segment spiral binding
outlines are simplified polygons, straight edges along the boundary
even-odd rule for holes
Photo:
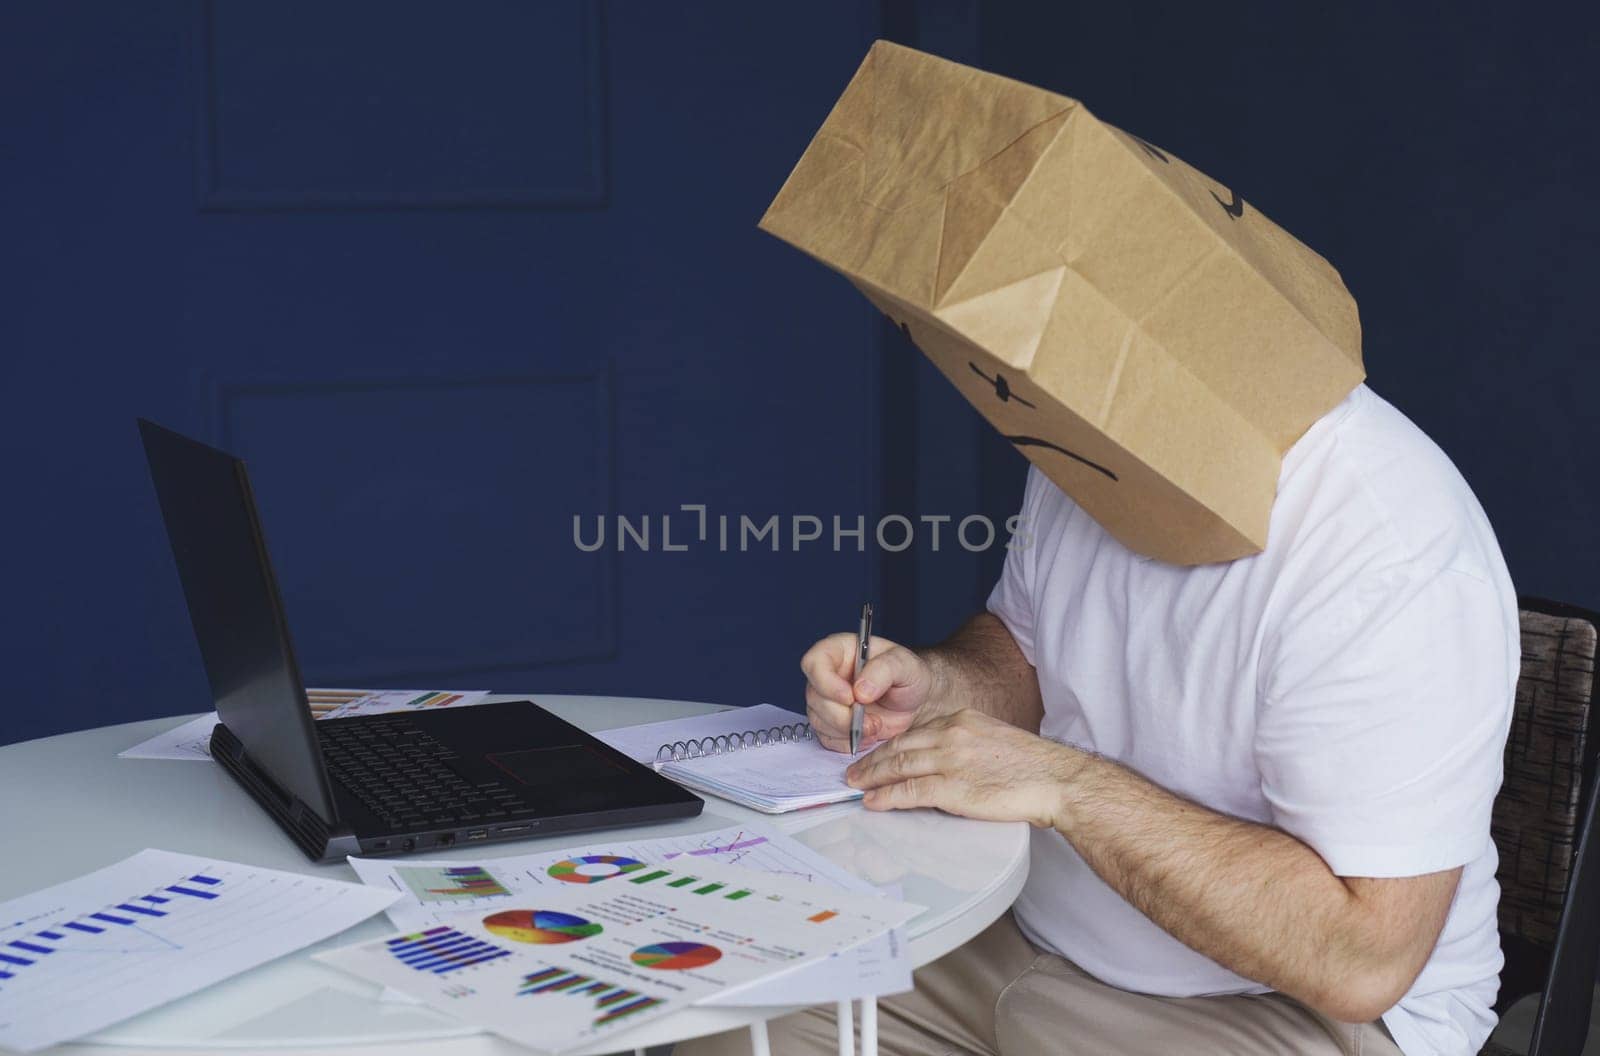
[[[812,739],[816,736],[808,723],[801,722],[770,727],[762,730],[751,730],[663,744],[658,748],[654,762],[655,770],[668,763],[733,753],[751,748]]]

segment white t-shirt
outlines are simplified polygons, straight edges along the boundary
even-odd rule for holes
[[[1517,602],[1495,538],[1479,504],[1446,456],[1397,410],[1362,385],[1310,429],[1285,456],[1265,551],[1233,562],[1184,568],[1141,557],[1122,546],[1036,469],[1030,470],[1018,534],[989,603],[1037,670],[1044,703],[1043,735],[1101,753],[1176,794],[1220,812],[1279,828],[1307,843],[1341,876],[1402,877],[1466,867],[1437,947],[1410,992],[1382,1018],[1407,1056],[1475,1054],[1491,1029],[1501,958],[1497,928],[1496,852],[1489,831],[1520,661]],[[1034,831],[1029,878],[1014,912],[1028,938],[1120,989],[1171,996],[1264,992],[1265,988],[1179,943],[1104,884],[1058,832]]]

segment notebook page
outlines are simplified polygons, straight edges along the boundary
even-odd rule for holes
[[[593,736],[637,761],[651,766],[661,745],[713,736],[759,730],[805,722],[805,716],[768,704],[758,705],[689,717],[595,732]],[[767,751],[767,748],[753,748],[749,751]]]
[[[828,750],[812,738],[668,764],[662,770],[669,777],[677,775],[771,801],[827,801],[860,795],[858,791],[849,788],[844,779],[844,771],[854,761],[869,753],[870,747],[855,755]]]

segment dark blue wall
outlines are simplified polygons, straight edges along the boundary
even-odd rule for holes
[[[6,518],[4,634],[11,685],[0,741],[208,706],[206,689],[133,423],[138,414],[236,451],[248,460],[302,664],[311,683],[646,694],[734,703],[800,703],[799,652],[820,633],[845,624],[876,582],[876,552],[792,545],[791,516],[876,520],[881,470],[876,434],[881,317],[844,282],[756,229],[756,223],[880,27],[876,3],[836,0],[787,13],[737,0],[693,5],[499,0],[453,3],[168,1],[6,4],[0,11],[0,127],[4,128],[5,412],[0,434],[14,515]],[[571,522],[615,514],[650,521],[650,548],[578,550]],[[782,551],[721,552],[715,517],[784,518]],[[706,542],[683,504],[705,504],[712,519]]]
[[[892,637],[937,638],[981,602],[1002,556],[921,545],[901,555],[812,547],[764,553],[579,551],[571,543],[572,514],[661,515],[693,502],[736,516],[1010,513],[1024,464],[843,281],[753,227],[873,37],[886,36],[1080,97],[1098,113],[1214,174],[1336,263],[1361,305],[1371,383],[1441,442],[1485,502],[1521,590],[1600,605],[1600,569],[1590,554],[1600,469],[1589,292],[1597,279],[1595,26],[1551,13],[1503,21],[1504,6],[1084,4],[874,0],[792,3],[278,3],[105,2],[7,4],[0,12],[0,388],[7,399],[0,434],[10,513],[0,537],[7,603],[0,624],[10,684],[0,741],[206,707],[205,688],[132,423],[142,413],[249,458],[296,635],[311,681],[630,693],[798,705],[798,652],[873,595]]]

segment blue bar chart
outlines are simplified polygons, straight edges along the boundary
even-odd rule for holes
[[[439,926],[420,933],[388,939],[386,945],[391,955],[414,970],[443,975],[511,955],[509,951],[445,926]]]
[[[28,1052],[95,1031],[344,930],[392,902],[395,895],[357,885],[156,850],[145,850],[119,863],[0,904],[0,1049]]]
[[[8,981],[16,979],[22,970],[33,966],[43,957],[69,948],[68,944],[75,936],[115,934],[120,929],[130,929],[139,935],[148,935],[137,926],[147,920],[167,917],[172,911],[172,901],[165,893],[187,896],[204,902],[220,898],[221,879],[196,873],[164,888],[162,894],[145,895],[86,913],[78,918],[55,922],[50,928],[33,932],[23,939],[9,939],[0,945],[0,990]],[[168,940],[156,938],[158,943],[168,949],[182,949]],[[132,952],[112,950],[97,945],[97,952]]]

